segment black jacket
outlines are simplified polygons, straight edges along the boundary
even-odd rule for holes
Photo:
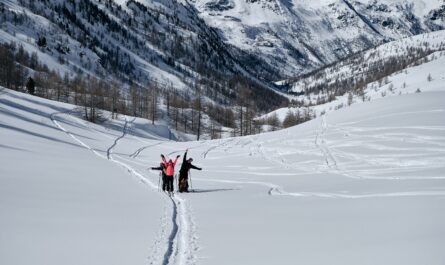
[[[187,153],[186,151],[183,158],[183,162],[180,169],[180,173],[183,174],[187,174],[188,172],[191,168],[199,170],[202,170],[202,168],[197,167],[192,164],[191,163],[187,161]]]
[[[161,163],[162,164],[158,167],[151,167],[152,170],[157,170],[162,171],[162,175],[165,176],[165,166]]]

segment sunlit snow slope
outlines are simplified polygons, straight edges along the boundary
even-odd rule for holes
[[[93,125],[76,118],[72,106],[40,99],[3,89],[0,96],[0,264],[296,264],[443,264],[445,238],[445,92],[439,91],[389,97],[351,106],[287,130],[254,136],[209,141],[181,143],[163,140],[167,130],[148,126],[144,120],[121,116],[118,121],[108,122],[103,126]],[[158,172],[146,168],[158,165],[160,153],[173,157],[187,148],[195,164],[205,169],[191,172],[193,193],[175,194],[172,199],[157,190]]]

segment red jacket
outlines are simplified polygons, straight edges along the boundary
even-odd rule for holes
[[[164,157],[162,157],[163,162],[166,168],[166,173],[167,177],[173,177],[174,173],[174,168],[178,159],[178,157],[176,157],[176,159],[170,164],[168,163]]]

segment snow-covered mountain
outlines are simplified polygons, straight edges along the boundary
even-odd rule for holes
[[[227,87],[217,89],[233,74],[253,76],[269,82],[311,71],[355,53],[385,42],[444,28],[445,4],[440,0],[419,1],[405,0],[391,1],[363,0],[357,1],[335,0],[313,1],[277,1],[211,0],[184,1],[130,0],[110,1],[88,0],[64,1],[38,1],[12,0],[0,2],[1,20],[1,41],[20,41],[29,51],[38,50],[39,57],[56,69],[63,71],[68,66],[60,64],[65,62],[74,69],[104,75],[110,74],[142,82],[153,80],[179,88],[190,87],[198,77],[215,83],[212,89],[228,96]],[[39,38],[47,37],[45,48],[36,46]]]
[[[226,42],[265,60],[283,76],[290,76],[309,71],[321,66],[382,43],[414,35],[445,28],[445,3],[441,0],[360,0],[356,1],[338,0],[326,0],[320,1],[302,0],[197,0],[192,1],[200,12],[200,16],[210,25],[219,29]]]
[[[120,1],[84,0],[63,1],[55,0],[41,1],[9,0],[0,2],[0,43],[14,43],[5,48],[14,54],[22,70],[15,77],[15,89],[24,89],[27,76],[39,75],[39,81],[51,80],[56,86],[41,85],[51,91],[40,94],[78,104],[77,95],[80,89],[74,85],[78,80],[89,80],[87,74],[106,82],[98,86],[110,92],[108,84],[115,84],[116,79],[122,81],[119,85],[122,91],[114,107],[109,104],[101,104],[102,108],[115,109],[123,113],[148,117],[150,103],[155,111],[157,104],[170,103],[171,95],[175,96],[175,111],[168,104],[166,115],[159,118],[178,126],[179,108],[184,122],[182,131],[187,132],[188,122],[192,133],[200,134],[201,118],[205,116],[208,125],[206,129],[231,127],[227,129],[245,134],[242,128],[253,127],[253,117],[289,105],[289,99],[312,105],[324,103],[349,91],[362,97],[367,85],[378,80],[369,79],[390,75],[396,59],[399,71],[445,47],[442,43],[445,7],[443,1],[346,1],[228,1],[125,0]],[[306,93],[301,97],[288,97],[273,90],[278,82],[272,82],[285,77],[284,83],[291,84],[290,93]],[[51,79],[52,71],[60,73],[60,79]],[[194,113],[199,107],[199,121],[195,123]],[[241,125],[245,120],[244,109],[251,125]],[[60,86],[69,87],[60,95]],[[108,92],[108,102],[114,102]],[[76,74],[84,75],[76,80]],[[85,105],[88,97],[80,103]],[[86,89],[91,95],[93,89]],[[135,84],[140,87],[138,93]],[[8,79],[3,85],[8,86]]]
[[[143,86],[157,85],[165,89],[173,89],[184,98],[190,97],[199,85],[206,85],[202,92],[211,100],[220,104],[234,103],[239,82],[248,83],[246,87],[252,91],[252,98],[263,108],[272,108],[281,104],[284,100],[268,89],[270,85],[266,81],[257,79],[259,70],[265,67],[271,70],[257,58],[254,64],[243,63],[241,59],[248,56],[244,52],[226,44],[215,30],[211,28],[198,16],[195,8],[186,2],[179,2],[175,0],[159,1],[110,1],[88,0],[65,1],[51,0],[47,1],[4,0],[0,2],[0,42],[7,43],[15,42],[15,47],[21,46],[30,54],[35,53],[39,60],[53,70],[63,74],[68,73],[72,76],[78,73],[88,74],[107,80],[114,78],[130,83],[137,83]]]

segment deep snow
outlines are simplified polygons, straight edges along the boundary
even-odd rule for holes
[[[168,129],[154,131],[145,120],[122,116],[118,119],[98,126],[78,119],[73,106],[2,89],[0,93],[0,264],[283,264],[443,264],[445,237],[445,125],[444,111],[445,92],[435,91],[390,97],[353,105],[287,130],[246,137],[196,142],[176,142],[166,140]],[[196,164],[205,170],[192,172],[193,193],[175,195],[172,199],[157,190],[158,172],[146,168],[159,165],[161,153],[173,157],[187,149]]]

